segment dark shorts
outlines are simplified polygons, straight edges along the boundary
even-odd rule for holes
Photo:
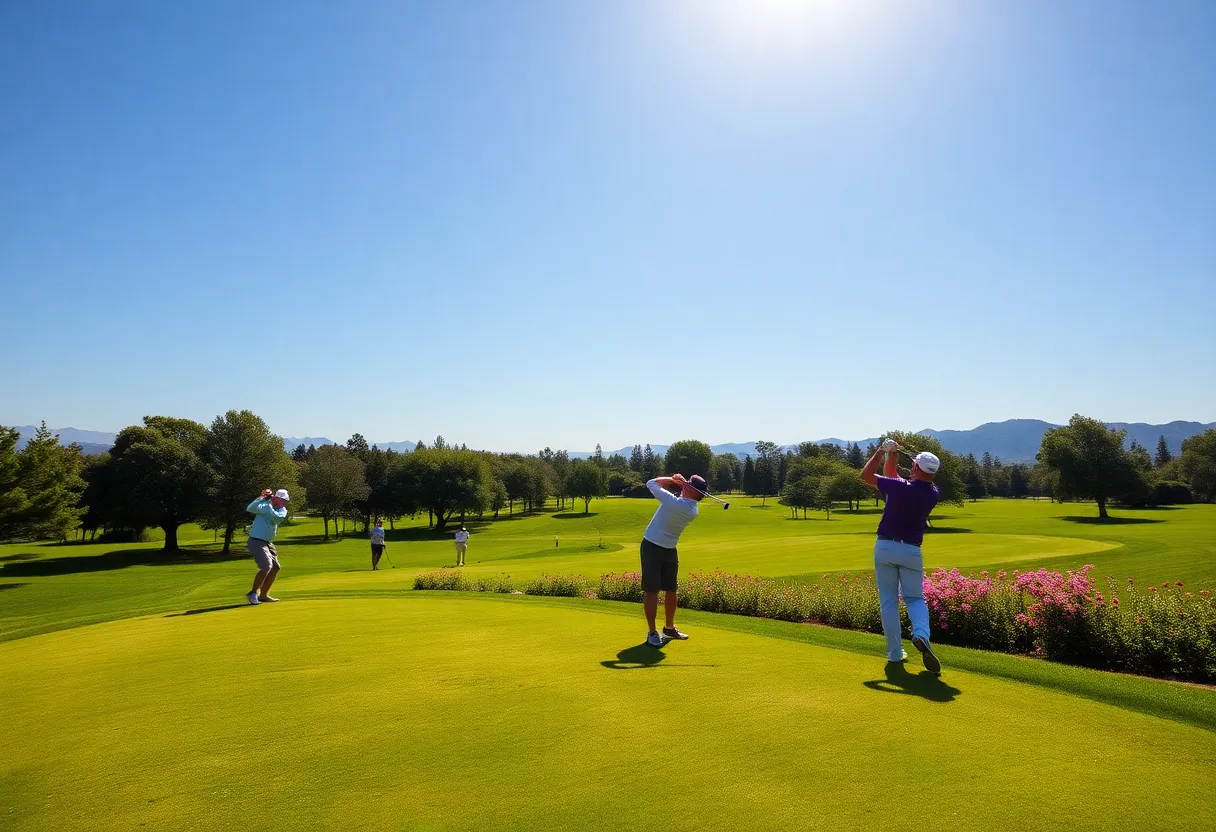
[[[371,550],[372,554],[378,556],[382,554],[384,550],[385,546],[382,544],[376,544],[372,543],[371,546]]]
[[[662,547],[644,538],[641,544],[641,583],[644,592],[673,592],[677,591],[678,563],[677,549]]]

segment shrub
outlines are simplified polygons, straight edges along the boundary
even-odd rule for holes
[[[589,590],[588,581],[581,575],[568,576],[564,575],[551,575],[545,574],[528,582],[523,589],[524,594],[542,596],[575,597],[587,596]]]
[[[458,569],[443,569],[420,574],[415,577],[413,589],[420,590],[469,591],[471,587]]]
[[[636,602],[641,602],[643,598],[640,573],[634,572],[617,573],[613,572],[601,576],[597,596],[601,600]]]

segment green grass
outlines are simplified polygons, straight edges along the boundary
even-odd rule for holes
[[[1116,511],[1116,522],[1102,525],[1086,522],[1094,513],[1093,505],[1026,501],[991,500],[944,509],[925,545],[926,565],[982,569],[1071,568],[1093,562],[1097,574],[1157,583],[1167,580],[1216,589],[1216,506],[1202,505],[1155,511]],[[216,557],[212,534],[186,526],[179,536],[187,548],[184,557],[164,559],[155,543],[128,546],[93,544],[13,544],[0,546],[0,640],[132,615],[212,604],[241,596],[252,572],[241,543],[230,561]],[[681,568],[686,571],[715,569],[796,580],[819,577],[825,572],[869,569],[877,513],[873,508],[798,521],[776,503],[734,497],[729,512],[708,504],[681,541]],[[653,501],[612,499],[593,502],[593,513],[552,512],[473,524],[467,570],[471,574],[507,573],[524,579],[548,572],[580,573],[593,578],[606,571],[637,570],[637,544],[654,508]],[[423,517],[389,532],[389,556],[396,567],[372,574],[366,539],[353,535],[340,542],[320,543],[320,521],[309,518],[282,530],[280,544],[284,567],[277,589],[285,594],[378,593],[408,590],[416,573],[454,562],[451,538],[430,534]]]
[[[320,543],[320,521],[306,519],[282,530],[279,606],[237,607],[254,570],[240,545],[229,560],[217,557],[210,533],[183,528],[184,553],[166,558],[155,544],[0,545],[0,702],[5,702],[6,730],[0,749],[0,829],[237,828],[258,816],[258,828],[487,829],[644,828],[664,817],[674,829],[1005,829],[1198,828],[1216,809],[1216,693],[1208,689],[1091,671],[1023,658],[944,647],[942,679],[922,674],[918,663],[888,680],[878,636],[771,621],[681,611],[693,639],[656,653],[639,647],[644,628],[637,605],[596,601],[410,592],[413,575],[452,562],[452,543],[414,522],[389,533],[392,568],[372,574],[364,537]],[[977,569],[1098,566],[1097,574],[1216,587],[1216,506],[1116,513],[1121,523],[1090,524],[1093,506],[993,500],[943,509],[925,549],[928,564]],[[722,569],[797,580],[868,568],[876,514],[871,510],[803,521],[771,503],[736,498],[726,513],[709,504],[681,541],[682,569]],[[594,502],[592,515],[552,512],[474,524],[467,572],[514,576],[637,570],[637,543],[655,505],[650,500]],[[924,820],[924,793],[936,803],[931,822]]]
[[[256,816],[258,828],[459,829],[650,828],[661,811],[676,829],[779,829],[926,828],[923,794],[933,796],[932,829],[1195,829],[1214,808],[1216,741],[1210,731],[988,673],[954,669],[939,680],[914,667],[889,679],[874,654],[774,637],[766,629],[816,629],[761,621],[751,633],[716,627],[717,615],[687,616],[695,639],[656,652],[639,646],[637,619],[616,613],[627,605],[417,595],[388,599],[330,599],[171,617],[145,617],[0,644],[0,692],[9,725],[0,777],[0,815],[6,829],[239,828]]]

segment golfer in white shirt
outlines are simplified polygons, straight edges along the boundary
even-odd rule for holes
[[[641,546],[641,579],[644,596],[644,609],[648,625],[647,645],[660,648],[669,639],[688,639],[687,635],[676,628],[678,563],[677,544],[683,529],[697,517],[699,508],[698,503],[709,486],[699,474],[686,481],[681,474],[648,480],[647,488],[661,502],[645,532]],[[659,590],[664,591],[664,605],[666,625],[661,635],[656,628]],[[673,484],[680,486],[682,492],[677,496],[666,489]]]
[[[469,538],[469,533],[463,524],[455,535],[455,546],[457,554],[457,561],[456,566],[461,567],[465,565],[465,555]]]

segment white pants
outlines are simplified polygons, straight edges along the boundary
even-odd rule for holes
[[[900,661],[902,657],[900,622],[898,603],[901,593],[907,608],[913,636],[929,640],[929,615],[923,595],[923,561],[920,547],[896,541],[877,540],[874,551],[875,578],[879,595],[882,626],[887,645],[887,656],[890,661]]]

